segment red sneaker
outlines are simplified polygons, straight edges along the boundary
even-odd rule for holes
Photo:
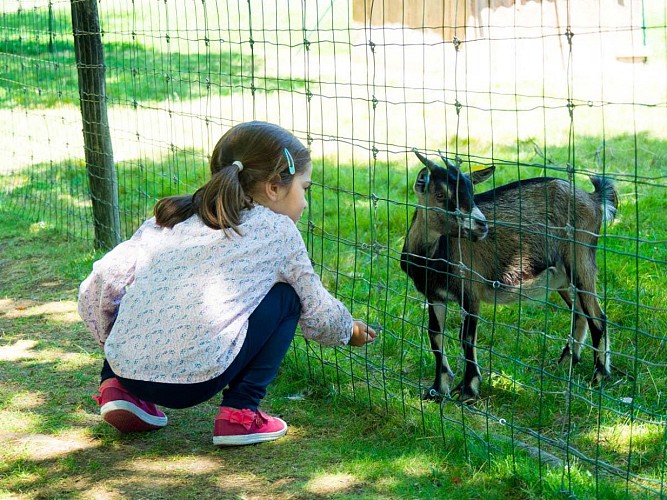
[[[287,425],[282,419],[270,416],[259,410],[255,411],[248,409],[236,409],[228,407],[221,407],[219,413],[215,419],[213,444],[217,446],[230,446],[245,445],[274,440],[284,436],[287,431]]]
[[[123,433],[147,431],[159,429],[167,425],[167,416],[153,404],[136,398],[125,390],[115,377],[104,381],[99,388],[100,396],[93,396],[100,406],[100,413],[104,420]]]

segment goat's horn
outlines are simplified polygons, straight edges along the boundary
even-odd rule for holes
[[[415,154],[419,159],[428,169],[432,171],[433,169],[439,167],[435,163],[430,160],[429,160],[424,156],[415,148],[412,149]]]
[[[438,150],[438,154],[443,161],[449,168],[453,168],[455,169],[457,168],[455,164],[444,155],[441,150]]]

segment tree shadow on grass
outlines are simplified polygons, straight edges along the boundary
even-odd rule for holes
[[[8,206],[13,210],[28,216],[49,228],[53,228],[82,240],[92,240],[92,212],[87,171],[84,163],[77,159],[69,159],[56,163],[42,163],[33,165],[10,175],[0,176],[0,188],[4,194]],[[121,161],[116,164],[119,195],[119,208],[123,239],[129,238],[144,220],[152,216],[153,207],[158,199],[176,194],[193,193],[208,177],[208,168],[204,153],[192,150],[178,150],[171,154],[169,160],[162,161],[142,160]],[[175,169],[173,165],[187,165],[187,169]]]
[[[97,404],[89,397],[96,387],[101,356],[93,352],[96,345],[81,325],[55,320],[47,314],[26,314],[19,319],[0,317],[0,330],[6,332],[0,347],[0,435],[5,446],[0,453],[0,488],[4,491],[46,497],[83,494],[100,494],[160,498],[170,496],[179,498],[260,497],[325,497],[331,494],[364,494],[373,496],[385,491],[381,478],[372,466],[376,454],[390,465],[382,465],[383,474],[390,473],[394,487],[405,491],[416,486],[432,489],[432,471],[426,467],[421,472],[407,471],[402,461],[413,452],[419,461],[422,451],[376,443],[374,431],[396,436],[394,422],[388,421],[385,429],[380,420],[355,403],[329,408],[331,400],[316,397],[306,402],[291,402],[284,393],[270,393],[265,404],[290,422],[291,429],[285,439],[257,446],[219,450],[211,445],[212,425],[218,407],[214,400],[187,410],[167,410],[171,422],[165,429],[152,433],[121,435],[100,420]],[[354,426],[357,415],[364,415],[355,446],[350,446],[349,426]],[[7,348],[31,339],[12,359],[1,359]],[[372,465],[360,474],[354,474],[354,461]],[[352,457],[340,455],[338,450],[351,450]],[[457,466],[453,466],[455,476],[462,476]],[[313,414],[306,404],[316,408]]]
[[[220,453],[210,445],[210,434],[215,407],[214,403],[201,405],[195,409],[170,412],[171,424],[159,433],[122,436],[101,421],[90,395],[96,389],[101,361],[99,348],[81,324],[51,313],[40,299],[45,291],[40,285],[46,281],[61,280],[58,304],[60,315],[75,312],[75,287],[83,273],[63,281],[58,265],[46,265],[47,260],[65,260],[62,255],[73,249],[58,240],[56,232],[47,230],[25,235],[9,230],[1,239],[3,270],[23,285],[16,298],[3,299],[0,317],[0,411],[3,417],[0,432],[3,442],[0,489],[5,492],[26,493],[44,497],[91,493],[154,497],[170,496],[211,498],[223,494],[239,496],[248,491],[256,495],[272,489],[263,475],[264,465],[256,462],[253,449],[235,453]],[[45,264],[37,268],[26,266],[21,254],[28,254]]]
[[[224,96],[243,87],[259,92],[270,92],[278,90],[299,91],[305,89],[305,80],[297,78],[281,78],[267,75],[261,57],[232,50],[216,52],[206,47],[205,53],[172,51],[164,52],[137,42],[133,43],[110,41],[104,43],[106,74],[106,90],[108,103],[137,107],[152,103],[170,100],[183,101],[209,96]],[[78,79],[71,24],[68,12],[56,11],[50,16],[46,9],[3,14],[4,38],[0,43],[0,66],[3,70],[3,86],[0,90],[0,108],[10,108],[15,106],[36,107],[52,107],[64,104],[79,104]]]
[[[629,284],[617,283],[610,278],[614,295],[609,297],[608,311],[613,322],[614,364],[620,366],[627,366],[628,372],[639,367],[639,377],[632,381],[615,384],[605,389],[601,401],[595,393],[589,393],[583,382],[577,391],[567,393],[579,397],[568,407],[564,407],[556,398],[551,405],[545,403],[545,413],[532,418],[531,427],[549,430],[549,426],[558,431],[558,419],[563,414],[580,429],[586,425],[591,426],[591,437],[585,436],[588,456],[600,453],[603,460],[616,461],[632,457],[632,472],[649,474],[646,463],[664,463],[664,440],[660,441],[661,434],[650,431],[642,444],[646,449],[633,449],[631,453],[616,457],[611,447],[597,439],[594,434],[595,430],[601,427],[597,420],[590,417],[592,411],[599,413],[605,426],[614,426],[618,420],[624,419],[627,406],[625,400],[629,394],[634,398],[633,404],[634,418],[647,418],[648,414],[657,415],[664,413],[664,402],[655,396],[660,380],[664,380],[664,365],[661,361],[659,345],[661,341],[660,332],[665,329],[655,328],[656,335],[647,335],[653,330],[649,328],[633,323],[639,304],[634,307],[636,290]],[[383,277],[376,274],[362,280],[355,274],[350,274],[351,292],[344,288],[347,277],[339,275],[345,266],[330,262],[344,240],[343,233],[349,231],[350,242],[359,241],[364,238],[363,228],[374,223],[369,214],[373,213],[376,218],[384,209],[381,202],[374,212],[366,211],[351,223],[345,224],[346,212],[357,203],[368,204],[368,197],[359,193],[359,186],[368,186],[368,180],[360,176],[359,171],[347,166],[339,166],[338,171],[325,168],[321,176],[313,176],[322,186],[315,186],[313,195],[321,196],[321,200],[312,200],[311,207],[317,214],[326,212],[326,217],[313,216],[316,235],[318,223],[326,218],[328,230],[319,232],[318,237],[321,241],[312,245],[316,248],[321,245],[314,254],[317,258],[326,258],[325,264],[339,284],[342,295],[349,298],[359,294],[360,299],[356,303],[355,312],[366,306],[375,311],[386,312],[397,304],[403,305],[402,286],[392,285],[387,278],[386,285],[392,293],[388,294],[382,289],[373,297],[364,295]],[[73,343],[64,348],[67,336],[72,334],[71,327],[59,327],[52,321],[33,322],[23,327],[30,335],[29,339],[39,339],[39,348],[46,352],[50,350],[61,354],[57,362],[52,360],[17,362],[16,380],[21,380],[22,373],[37,373],[37,377],[25,377],[35,388],[36,393],[47,394],[46,389],[39,385],[43,379],[51,377],[61,386],[70,388],[79,394],[76,402],[58,390],[54,391],[54,398],[66,409],[77,405],[82,411],[73,416],[66,410],[52,410],[48,416],[44,416],[44,425],[38,428],[40,434],[65,433],[69,429],[86,429],[85,420],[96,418],[96,406],[89,398],[89,387],[96,387],[97,369],[95,363],[83,364],[77,369],[83,372],[84,376],[62,375],[62,372],[75,371],[67,366],[65,352],[81,352]],[[636,244],[634,240],[640,236],[639,230],[648,220],[655,221],[656,232],[664,231],[664,211],[655,208],[664,205],[664,176],[662,170],[656,170],[653,182],[637,182],[647,180],[621,176],[618,183],[623,195],[619,222],[610,229],[611,238],[607,243],[607,248],[616,250],[607,256],[610,275],[621,279],[624,273],[620,271],[625,261],[637,266],[637,270],[629,274],[631,278],[640,275],[643,279],[654,263],[659,262],[661,257],[657,256],[655,261],[650,259],[648,255],[634,255],[625,245],[635,248]],[[209,446],[211,419],[214,410],[204,406],[196,409],[173,413],[174,419],[167,432],[133,438],[120,438],[102,424],[93,424],[92,436],[112,446],[121,446],[125,443],[133,443],[132,451],[141,458],[157,451],[168,455],[177,454],[184,449],[172,432],[178,431],[179,436],[184,435],[193,443],[191,448],[186,448],[196,455],[214,453],[202,450]],[[124,188],[128,196],[143,189],[142,202],[149,206],[148,200],[177,192],[191,192],[191,185],[184,180],[180,172],[174,172],[167,163],[143,164],[134,161],[119,165],[119,171],[128,178]],[[81,165],[71,167],[70,178],[57,176],[58,169],[51,165],[39,165],[32,178],[28,175],[25,185],[17,186],[16,197],[22,199],[30,195],[27,186],[32,185],[32,189],[40,193],[43,200],[60,185],[65,185],[71,181],[81,186],[85,184],[85,170]],[[517,419],[515,424],[524,426],[525,411],[521,408],[534,408],[536,392],[517,392],[511,387],[507,389],[491,389],[489,384],[484,388],[492,392],[493,399],[486,411],[503,415],[507,407],[512,408]],[[418,327],[418,320],[413,321],[414,331],[404,332],[405,326],[401,326],[401,313],[396,313],[396,317],[384,318],[385,340],[394,334],[398,342],[405,336],[413,340],[410,356],[426,360],[428,374],[432,369],[432,358],[425,347],[422,354],[417,340],[423,333]],[[493,348],[514,359],[507,361],[519,365],[539,352],[539,346],[533,346],[522,337],[514,343],[511,336],[503,339],[500,335],[495,339]],[[396,174],[403,182],[405,173],[388,168],[375,176],[379,186],[394,185],[397,181]],[[316,454],[315,447],[336,444],[319,436],[308,444],[314,448],[306,451],[314,453],[313,463],[322,468],[328,468],[327,460]],[[645,288],[642,292],[642,307],[650,300],[656,300],[656,309],[664,306],[659,302],[658,287],[647,279]],[[401,350],[408,344],[399,342],[395,352],[388,348],[390,342],[383,340],[384,351],[369,352],[378,364],[382,363],[378,356],[402,356]],[[338,387],[341,392],[356,397],[367,389],[362,383],[351,388],[343,375]],[[141,213],[140,206],[126,200],[124,210],[131,215],[128,227],[138,224],[142,218],[136,215]],[[417,316],[423,312],[423,302],[417,297],[412,297],[411,307],[400,309],[405,313]],[[526,371],[516,378],[527,386],[539,382],[539,373],[532,374]],[[46,268],[37,273],[42,281],[26,281],[25,285],[32,289],[38,284],[50,281],[52,277]],[[283,407],[289,417],[299,414],[293,405],[275,398],[274,405]],[[313,473],[308,470],[301,469],[291,477],[297,476],[295,483],[303,484]],[[180,165],[190,165],[188,159],[204,157],[198,151],[185,152]],[[57,245],[58,233],[54,231],[50,237],[39,241],[41,246]],[[352,412],[365,414],[365,403],[355,401],[349,404]],[[307,418],[293,420],[317,435],[318,430],[307,424]],[[392,186],[379,199],[393,200],[397,197]],[[49,257],[38,252],[30,252],[30,258],[49,262]],[[582,378],[586,378],[590,366],[589,361],[577,371]],[[446,451],[452,451],[452,437],[448,434],[442,448]],[[365,370],[364,359],[354,359],[359,374]],[[297,446],[294,441],[288,441],[275,448],[266,448],[274,452],[282,447]],[[146,171],[156,171],[155,182],[147,182]],[[319,385],[325,386],[332,380],[339,380],[337,371]],[[342,356],[333,360],[330,366],[336,365],[337,361],[348,362],[344,352],[340,351]],[[90,257],[84,271],[82,266],[78,278],[83,278],[89,269]],[[386,225],[393,231],[392,235],[401,234],[391,222]],[[94,352],[94,343],[84,347],[84,352]],[[406,189],[399,183],[397,188],[403,198]],[[401,373],[400,377],[416,377],[414,373]],[[556,342],[557,353],[562,347],[562,338]],[[344,431],[339,425],[334,432],[340,436]],[[161,447],[162,440],[169,441],[170,437],[175,439],[174,443],[170,442]],[[79,325],[81,337],[89,338],[87,334]],[[326,394],[318,399],[318,403],[327,402]],[[54,179],[48,182],[36,181],[50,176]],[[640,221],[634,216],[638,211],[644,215]],[[116,474],[122,474],[124,470],[119,467],[114,469]],[[479,344],[485,344],[488,339],[481,336]],[[642,309],[642,316],[649,316],[648,309]],[[500,370],[499,360],[495,360],[494,368]],[[406,206],[396,209],[404,215]],[[290,475],[290,471],[283,468],[280,473]],[[517,313],[518,307],[514,306],[508,311]],[[658,319],[656,325],[664,324],[664,318]],[[505,321],[513,322],[505,311]],[[540,308],[536,314],[539,319],[543,313]],[[6,364],[0,366],[2,370],[9,369]],[[456,407],[446,409],[453,414]],[[632,197],[634,187],[638,198]],[[617,172],[623,174],[627,172],[619,168]],[[332,210],[329,202],[333,203],[336,209]],[[383,255],[375,255],[376,262]],[[326,351],[327,356],[332,356],[332,351]],[[385,209],[391,212],[393,204]],[[350,249],[356,250],[356,245],[350,245]],[[46,332],[52,330],[51,339]],[[590,355],[588,348],[586,352],[587,360]],[[199,168],[206,168],[202,161]],[[662,151],[656,144],[656,152]],[[323,421],[322,426],[326,428],[328,424]],[[365,454],[371,454],[371,450],[365,450]],[[397,325],[389,324],[396,319]],[[56,171],[55,177],[49,168]],[[402,274],[397,274],[398,278],[403,279]],[[626,306],[630,307],[630,314],[626,310]],[[76,345],[83,345],[79,339]],[[632,340],[636,345],[628,345]],[[146,443],[147,450],[141,447]],[[293,461],[295,456],[287,457]],[[393,242],[388,236],[386,241]],[[385,371],[387,365],[381,365]],[[313,372],[319,372],[319,366]],[[176,182],[172,182],[175,174]],[[524,309],[522,314],[529,312]],[[564,394],[562,390],[557,395]],[[658,237],[653,233],[652,238]],[[384,168],[384,164],[377,167]],[[193,422],[191,427],[188,421]],[[84,196],[79,201],[83,202]]]

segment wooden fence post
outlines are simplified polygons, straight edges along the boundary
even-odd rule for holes
[[[99,248],[112,248],[121,241],[117,182],[106,105],[105,69],[103,48],[96,0],[71,0],[72,23],[76,61],[78,73],[80,101],[83,125],[84,148],[93,210],[95,246]]]

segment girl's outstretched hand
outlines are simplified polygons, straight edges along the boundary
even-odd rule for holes
[[[355,320],[354,323],[352,336],[349,342],[349,345],[359,347],[374,341],[377,337],[377,333],[370,327],[361,321]]]

